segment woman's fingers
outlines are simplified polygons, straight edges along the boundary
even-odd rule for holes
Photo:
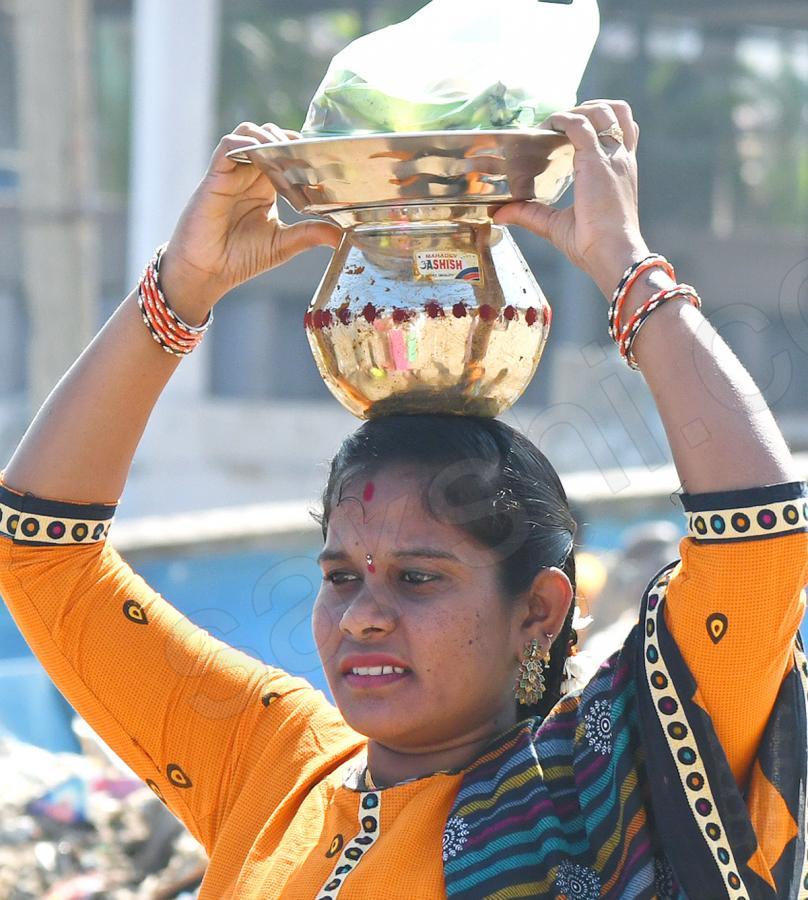
[[[256,139],[245,135],[237,135],[232,133],[222,137],[211,158],[209,169],[209,174],[226,174],[231,173],[238,168],[247,169],[226,155],[231,151],[256,146]]]
[[[639,132],[639,127],[634,120],[632,109],[625,100],[598,99],[583,102],[577,109],[582,110],[586,108],[597,110],[597,114],[608,119],[608,123],[602,128],[596,129],[599,131],[608,128],[610,124],[618,124],[623,131],[625,148],[630,152],[634,152],[637,147]]]
[[[289,141],[289,137],[285,129],[283,129],[274,123],[266,123],[261,126],[261,130],[270,135],[272,140],[276,142],[281,142],[285,143]]]
[[[527,229],[542,238],[549,238],[551,230],[551,222],[554,216],[558,215],[558,210],[537,201],[521,201],[507,204],[496,211],[493,220],[496,225],[516,225]]]
[[[278,262],[284,262],[296,255],[315,246],[328,246],[334,249],[338,247],[343,235],[341,228],[324,221],[306,220],[290,225],[281,224],[282,234],[282,253],[283,259]]]
[[[543,124],[552,129],[563,133],[569,138],[575,149],[576,155],[580,154],[602,158],[606,157],[603,146],[598,138],[597,133],[589,116],[583,113],[571,112],[559,112],[548,117]]]
[[[635,152],[639,137],[639,127],[634,120],[630,105],[626,101],[599,99],[586,101],[567,111],[554,114],[543,123],[548,127],[566,133],[577,150],[598,153],[602,156],[608,157],[620,151],[620,146],[614,143],[615,139],[606,137],[598,138],[598,134],[616,125],[620,127],[623,133],[623,145],[628,152]],[[591,124],[591,131],[584,126],[580,119],[586,119]],[[597,151],[592,140],[597,141]]]

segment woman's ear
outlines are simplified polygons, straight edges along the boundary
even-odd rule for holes
[[[543,641],[546,634],[559,635],[573,600],[573,588],[568,576],[558,567],[550,567],[539,571],[524,596],[518,628],[519,651],[525,643],[535,638]]]

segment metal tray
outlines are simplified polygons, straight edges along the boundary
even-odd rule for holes
[[[566,136],[553,130],[529,129],[521,130],[421,132],[298,139],[231,151],[227,156],[239,162],[256,164],[270,179],[278,191],[300,214],[321,215],[352,208],[451,205],[498,206],[512,201],[537,199],[545,203],[555,203],[572,183],[574,148]]]

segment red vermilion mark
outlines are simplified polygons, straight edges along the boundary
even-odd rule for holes
[[[312,314],[310,311],[305,313],[304,318],[304,327],[308,329],[312,327],[313,322],[312,321]]]
[[[408,320],[411,316],[411,312],[408,310],[400,308],[395,308],[392,313],[393,321],[398,324],[400,324]]]
[[[453,306],[453,315],[457,318],[461,318],[467,316],[467,310],[465,305],[462,301]]]
[[[366,485],[363,492],[363,500],[366,502],[370,502],[373,498],[375,491],[375,486],[373,482],[369,481]]]
[[[350,315],[349,304],[345,303],[340,306],[336,312],[336,315],[340,322],[345,325],[350,325]]]
[[[363,315],[367,322],[372,324],[375,320],[377,316],[377,309],[372,303],[368,303],[362,311],[362,315]]]
[[[321,319],[322,323],[322,327],[330,327],[332,323],[332,313],[328,310],[323,310]]]
[[[431,301],[426,304],[425,309],[428,316],[433,319],[443,315],[443,311],[441,307],[436,301]]]
[[[316,310],[313,314],[313,324],[315,329],[321,329],[323,325],[322,316],[322,310]]]
[[[544,315],[543,318],[544,326],[547,327],[551,324],[552,320],[553,313],[551,307],[545,306],[543,311]]]
[[[504,313],[504,317],[509,321],[513,321],[517,316],[517,312],[515,307],[509,305],[505,308]]]
[[[536,323],[538,316],[537,310],[531,306],[526,312],[525,316],[525,320],[528,326],[532,326]]]
[[[485,321],[493,321],[496,317],[496,310],[491,306],[487,304],[483,304],[479,310],[479,314],[481,318]]]

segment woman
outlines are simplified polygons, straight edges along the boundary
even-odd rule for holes
[[[335,457],[323,500],[323,582],[312,617],[316,641],[338,710],[304,682],[238,653],[194,627],[134,574],[105,539],[138,439],[178,359],[155,346],[160,325],[129,296],[54,390],[4,471],[0,510],[0,590],[35,652],[74,706],[202,842],[211,857],[202,898],[679,897],[785,898],[805,893],[805,670],[796,642],[808,561],[808,505],[784,440],[748,375],[692,304],[693,289],[651,310],[646,301],[676,285],[665,262],[651,259],[638,224],[636,154],[639,132],[627,103],[601,99],[552,116],[547,124],[566,133],[575,147],[575,205],[560,212],[536,203],[513,204],[497,213],[497,222],[523,225],[551,242],[592,277],[607,298],[621,287],[618,338],[635,310],[645,317],[629,352],[654,394],[683,484],[691,534],[681,544],[682,559],[655,577],[642,601],[640,626],[583,691],[559,698],[564,661],[573,643],[574,525],[557,475],[533,445],[499,422],[447,417],[394,418],[363,424]],[[281,224],[270,184],[252,168],[231,164],[226,151],[288,136],[272,125],[244,124],[221,141],[163,256],[158,277],[192,347],[213,306],[232,288],[315,244],[336,245],[340,232],[324,223]]]

